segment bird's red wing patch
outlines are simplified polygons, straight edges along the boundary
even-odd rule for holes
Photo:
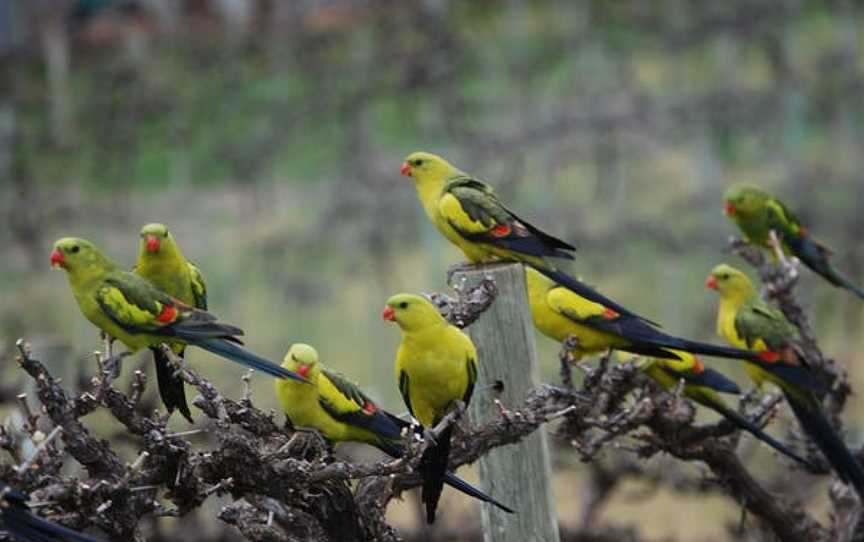
[[[373,403],[372,402],[368,402],[364,404],[362,409],[364,413],[369,415],[374,414],[378,410],[377,406]]]
[[[705,370],[705,366],[703,362],[697,357],[694,356],[694,365],[692,368],[692,372],[697,375],[703,373]]]
[[[764,351],[759,353],[759,358],[763,361],[770,363],[774,363],[781,360],[781,353],[774,351]]]
[[[171,323],[175,321],[177,317],[178,313],[177,308],[173,305],[165,305],[160,313],[156,318],[156,320],[162,323]]]
[[[606,309],[605,307],[602,316],[605,319],[610,320],[618,318],[620,314],[612,309],[607,307]]]
[[[510,235],[512,229],[508,225],[504,224],[500,224],[491,229],[490,233],[493,237],[500,238]]]

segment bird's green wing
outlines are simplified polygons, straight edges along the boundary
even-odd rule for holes
[[[199,309],[207,311],[207,293],[205,280],[199,268],[190,262],[188,264],[190,272],[192,290],[194,298],[194,306]]]
[[[106,278],[95,290],[95,299],[104,313],[119,326],[131,332],[141,332],[156,331],[172,323],[177,319],[179,302],[152,287],[146,280],[130,273],[116,273]]]
[[[742,306],[737,313],[734,324],[736,331],[745,341],[748,347],[754,348],[757,341],[762,340],[769,349],[776,350],[790,346],[798,338],[794,327],[780,311],[770,306],[760,298],[756,297]]]
[[[327,370],[322,370],[319,380],[319,404],[332,418],[347,424],[365,429],[385,439],[395,439],[400,437],[402,425],[398,423],[394,417],[379,408],[358,386],[341,375]]]
[[[472,241],[485,243],[530,256],[572,258],[570,251],[574,251],[575,247],[543,232],[517,216],[500,202],[490,187],[483,182],[467,176],[458,176],[448,181],[443,190],[438,203],[438,212],[445,221],[464,238]]]

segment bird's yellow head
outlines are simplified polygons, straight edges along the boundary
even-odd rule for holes
[[[424,184],[428,182],[442,183],[456,174],[461,172],[441,157],[427,152],[418,151],[412,153],[406,157],[400,169],[400,173],[404,176],[411,177],[419,184]]]
[[[151,223],[142,227],[140,234],[140,253],[143,257],[147,254],[158,254],[161,252],[171,250],[174,246],[173,238],[168,229],[164,224],[156,223]]]
[[[66,237],[55,242],[50,257],[51,266],[63,268],[71,275],[79,276],[85,274],[99,272],[112,265],[108,259],[90,242],[81,238]]]
[[[387,300],[382,315],[383,320],[396,322],[403,331],[418,331],[434,325],[447,324],[444,319],[430,301],[419,295],[402,293],[393,296]]]
[[[320,373],[319,360],[317,351],[310,345],[302,343],[294,343],[289,349],[284,358],[282,367],[295,372],[311,383],[314,383]]]
[[[712,269],[705,282],[706,288],[717,290],[721,297],[725,298],[732,297],[738,297],[745,298],[755,292],[754,286],[747,275],[741,271],[725,263],[716,266]]]
[[[728,216],[733,218],[739,215],[745,215],[755,213],[761,208],[770,197],[768,193],[756,186],[742,183],[736,183],[729,186],[724,193],[723,197],[724,205],[724,213]]]

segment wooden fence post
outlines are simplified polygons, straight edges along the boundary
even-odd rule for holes
[[[485,276],[492,276],[499,291],[498,299],[467,330],[478,351],[479,363],[478,380],[469,410],[472,423],[481,424],[500,415],[493,399],[498,398],[506,408],[518,405],[525,399],[527,392],[539,386],[540,382],[533,327],[525,283],[525,273],[521,264],[496,264],[457,272],[452,276],[457,284],[464,279],[467,287],[475,285]],[[488,505],[481,506],[484,537],[485,542],[556,542],[560,540],[551,484],[551,471],[549,447],[546,433],[540,429],[519,443],[494,449],[479,459],[480,485],[485,492],[516,509],[517,514],[508,514]],[[496,393],[490,386],[498,382],[503,384],[502,393]]]

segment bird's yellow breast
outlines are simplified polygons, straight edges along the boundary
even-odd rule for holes
[[[469,385],[468,363],[470,359],[476,364],[477,357],[474,345],[466,335],[453,326],[440,326],[431,329],[404,335],[397,354],[396,367],[397,382],[404,371],[409,380],[409,398],[414,416],[426,427],[432,426],[443,416],[454,401],[463,399]]]
[[[328,380],[322,377],[309,384],[289,379],[275,379],[274,384],[274,389],[286,415],[294,426],[313,429],[319,432],[326,438],[335,443],[350,441],[376,444],[380,439],[367,430],[355,427],[333,418],[321,405],[319,401],[320,397],[324,397],[341,410],[352,408],[357,409],[354,405],[347,406],[340,403],[349,403]]]
[[[132,353],[148,346],[158,346],[161,341],[157,340],[151,340],[147,335],[139,334],[131,334],[115,323],[103,310],[95,298],[95,290],[91,288],[73,289],[74,296],[83,315],[92,323],[110,336],[122,342]],[[116,289],[110,294],[121,297],[115,300],[117,304],[125,306],[129,305]],[[144,322],[147,318],[142,314],[140,318]]]

